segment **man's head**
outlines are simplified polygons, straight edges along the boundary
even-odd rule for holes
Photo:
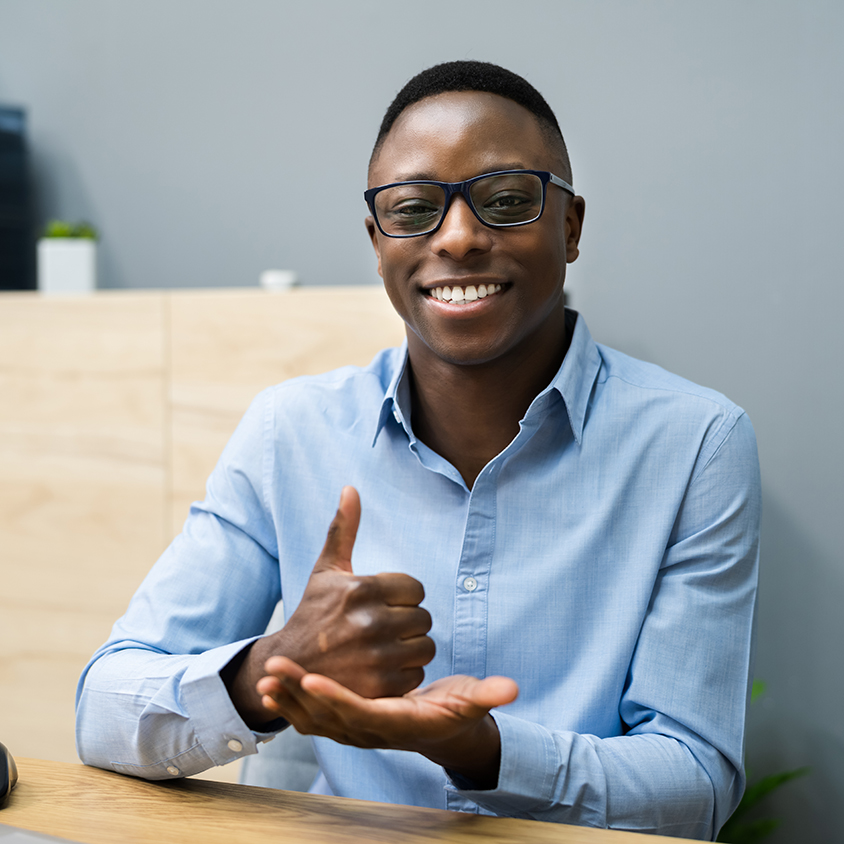
[[[556,173],[568,182],[572,182],[571,167],[565,142],[555,114],[541,94],[524,78],[500,66],[487,62],[464,60],[438,64],[419,73],[406,83],[393,100],[383,117],[370,160],[370,169],[377,157],[386,138],[399,116],[409,107],[425,98],[451,92],[473,91],[496,94],[518,103],[535,117],[549,144],[557,156]]]
[[[365,222],[378,258],[378,269],[394,307],[407,324],[409,350],[416,369],[422,359],[460,365],[509,361],[518,372],[522,361],[550,357],[560,361],[566,336],[563,289],[567,264],[577,258],[585,202],[559,183],[570,180],[568,158],[554,116],[541,96],[523,79],[501,68],[476,62],[458,62],[426,70],[407,85],[388,110],[369,167],[367,200],[380,222],[370,215]],[[539,192],[522,178],[526,173],[546,182]],[[462,184],[467,193],[444,193]],[[425,231],[428,219],[436,224]]]

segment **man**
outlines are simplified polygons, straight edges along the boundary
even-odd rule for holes
[[[491,64],[456,62],[430,68],[409,82],[387,112],[370,162],[367,227],[389,297],[407,325],[407,349],[385,350],[369,367],[287,382],[257,397],[209,480],[207,499],[194,507],[182,533],[154,568],[79,683],[78,744],[83,761],[150,778],[186,775],[249,753],[289,723],[313,736],[321,771],[314,790],[346,796],[701,838],[714,837],[742,795],[744,718],[750,674],[758,544],[759,482],[753,431],[744,413],[724,397],[594,343],[581,317],[562,305],[566,265],[577,258],[585,204],[574,192],[566,148],[552,111],[526,80]],[[277,633],[261,635],[280,596],[287,621]],[[340,505],[324,538],[339,489]]]

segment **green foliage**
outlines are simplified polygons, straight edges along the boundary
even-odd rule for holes
[[[81,221],[74,223],[62,220],[51,220],[45,227],[43,236],[46,238],[78,238],[83,239],[98,240],[99,236],[95,227],[91,224],[85,221]]]
[[[743,820],[747,813],[754,808],[772,792],[788,782],[807,774],[810,770],[807,766],[797,769],[767,776],[748,785],[741,801],[733,814],[722,829],[717,839],[718,842],[729,842],[729,844],[756,844],[769,836],[780,825],[780,820],[765,818],[751,821]],[[766,686],[764,682],[754,679],[751,691],[751,703],[765,693]]]

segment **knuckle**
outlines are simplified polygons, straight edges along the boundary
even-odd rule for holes
[[[348,615],[348,619],[354,626],[360,635],[371,636],[376,633],[379,626],[372,612],[365,609],[357,609]]]
[[[436,644],[432,638],[425,636],[422,641],[422,655],[425,659],[426,664],[433,660],[436,654]]]
[[[346,595],[346,599],[350,602],[362,602],[371,598],[373,591],[373,578],[365,576],[357,576],[353,575],[345,578],[344,589]]]

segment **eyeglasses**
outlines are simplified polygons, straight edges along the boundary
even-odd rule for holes
[[[418,180],[394,183],[372,188],[363,193],[380,232],[389,237],[404,238],[432,234],[441,226],[454,194],[461,194],[478,220],[484,225],[495,228],[502,228],[526,225],[539,219],[544,210],[547,186],[549,181],[574,195],[573,186],[547,171],[523,170],[507,170],[480,175],[465,181],[452,183],[427,180]]]

